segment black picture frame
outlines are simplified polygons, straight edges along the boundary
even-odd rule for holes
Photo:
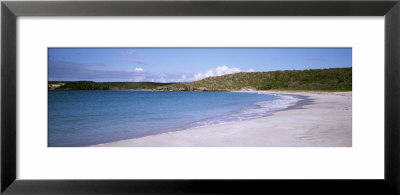
[[[186,1],[182,0],[164,1],[115,1],[108,0],[102,1],[1,1],[1,174],[1,193],[6,194],[152,194],[294,194],[300,193],[315,194],[342,194],[353,193],[400,194],[400,119],[400,84],[400,5],[399,0],[342,0],[338,1],[314,0],[297,0],[225,1],[221,0],[209,1]],[[16,100],[17,96],[16,75],[17,67],[16,60],[17,42],[16,38],[17,28],[16,24],[18,16],[385,16],[385,143],[385,175],[383,180],[26,180],[16,179]]]

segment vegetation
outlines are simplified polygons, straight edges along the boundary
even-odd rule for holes
[[[141,82],[94,82],[88,81],[66,82],[58,81],[49,82],[49,89],[52,89],[51,85],[57,87],[53,87],[54,89],[95,90],[122,89],[150,89],[158,91],[227,91],[248,89],[263,90],[318,90],[341,91],[352,91],[352,68],[332,68],[329,69],[290,70],[265,72],[243,72],[220,76],[206,78],[198,81],[179,83],[163,83]]]
[[[177,90],[182,91],[226,91],[246,89],[267,90],[318,90],[341,91],[352,91],[352,68],[333,68],[331,69],[320,69],[298,70],[273,71],[269,72],[243,72],[221,76],[213,77],[209,77],[198,81],[183,83],[177,83],[166,86],[159,87],[156,89],[163,91],[173,91]]]
[[[102,82],[82,81],[49,81],[48,84],[48,88],[52,90],[120,90],[141,89],[154,89],[160,86],[169,85],[173,84],[171,83],[164,83],[142,82]]]

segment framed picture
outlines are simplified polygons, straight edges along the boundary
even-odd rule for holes
[[[2,44],[1,83],[2,88],[1,117],[1,192],[7,194],[89,194],[93,193],[116,194],[165,194],[169,193],[204,194],[266,193],[273,191],[285,194],[300,193],[327,194],[371,192],[383,194],[396,194],[400,192],[399,167],[398,79],[400,6],[397,0],[381,1],[268,1],[56,1],[3,1],[1,5]],[[92,16],[75,18],[57,16]]]

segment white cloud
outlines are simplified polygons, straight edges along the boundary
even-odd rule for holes
[[[142,68],[135,68],[135,71],[140,72],[144,71],[144,69]]]
[[[200,79],[204,78],[202,73],[198,73],[194,75],[194,79],[196,80],[200,80]]]
[[[236,73],[242,71],[238,68],[231,68],[225,65],[221,65],[223,66],[219,66],[214,69],[209,70],[205,73],[198,73],[194,74],[194,80],[199,80],[208,77],[217,76],[221,76],[223,75]]]
[[[181,82],[182,82],[186,81],[187,77],[184,73],[181,77]]]
[[[255,70],[251,68],[246,71],[248,72],[255,72]]]
[[[215,71],[212,71],[213,76],[220,76],[222,75],[235,73],[242,71],[238,68],[229,68],[228,66],[224,65],[222,66],[220,66],[215,69]]]

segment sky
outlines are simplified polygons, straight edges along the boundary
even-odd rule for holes
[[[198,80],[212,76],[218,76],[240,72],[261,72],[279,70],[296,70],[352,67],[352,48],[48,48],[49,81],[76,81],[83,80],[87,81],[106,82],[120,81],[125,82],[140,82],[144,81],[155,82],[186,82]]]

